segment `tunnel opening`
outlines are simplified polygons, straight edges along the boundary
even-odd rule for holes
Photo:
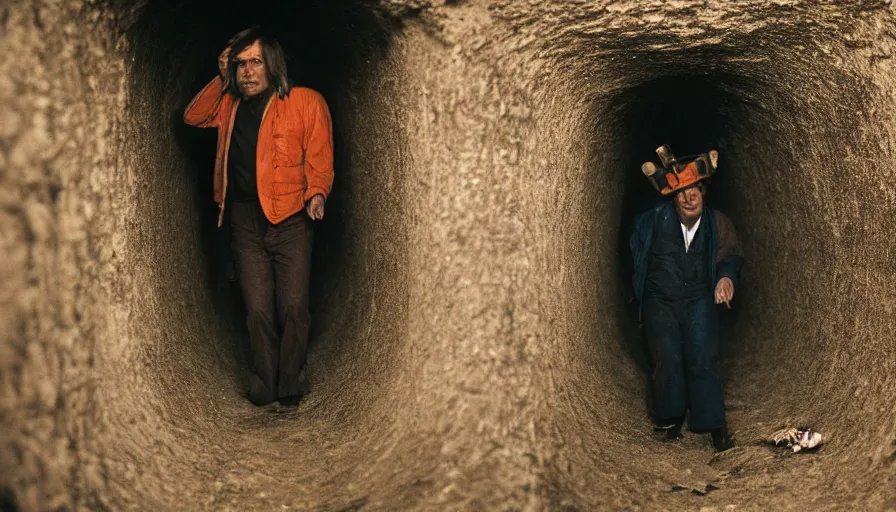
[[[595,268],[593,281],[600,290],[609,277],[619,288],[597,291],[582,322],[599,342],[586,348],[597,370],[577,384],[597,396],[587,423],[578,427],[585,432],[601,421],[607,429],[582,444],[598,443],[610,432],[620,439],[650,436],[646,403],[649,398],[647,356],[631,305],[631,258],[627,244],[633,218],[661,199],[639,170],[643,161],[658,161],[654,149],[669,143],[677,156],[717,149],[720,153],[719,169],[710,183],[707,204],[724,212],[733,220],[746,255],[733,311],[721,309],[720,358],[728,421],[741,448],[728,456],[705,461],[658,445],[648,450],[618,441],[643,461],[656,456],[656,468],[670,462],[711,480],[714,468],[736,471],[747,489],[760,471],[792,471],[792,467],[762,468],[764,437],[784,424],[812,424],[836,437],[857,427],[840,412],[858,406],[835,382],[844,370],[832,361],[849,359],[839,341],[855,336],[828,319],[831,315],[842,319],[849,299],[833,294],[832,270],[844,259],[833,240],[844,235],[833,219],[844,210],[825,192],[844,185],[848,172],[822,170],[833,160],[848,161],[858,176],[870,171],[850,154],[872,154],[878,146],[864,120],[873,119],[868,81],[837,55],[838,45],[813,28],[776,25],[753,31],[747,36],[708,37],[708,45],[692,34],[681,38],[658,32],[627,37],[600,39],[589,58],[574,57],[583,89],[593,83],[584,139],[591,145],[583,211],[595,245],[584,252],[585,268]],[[624,470],[633,489],[667,477],[644,463]],[[811,390],[797,399],[779,391],[787,382],[802,382]],[[600,241],[606,217],[596,212],[609,212],[615,226],[612,243]],[[604,311],[607,295],[617,300],[612,322],[594,313]],[[708,449],[708,440],[692,435],[687,448]],[[605,352],[619,342],[626,364]],[[862,231],[854,202],[847,223]],[[844,457],[842,448],[831,446],[825,456]],[[592,458],[604,457],[605,451],[585,449]],[[845,258],[865,268],[854,254]],[[591,46],[569,50],[588,54]],[[671,506],[677,496],[655,506]],[[823,40],[815,51],[813,36]]]
[[[405,167],[400,74],[394,69],[394,34],[401,21],[370,2],[276,2],[249,9],[240,3],[152,1],[120,6],[117,22],[125,25],[118,47],[123,53],[119,179],[114,190],[123,233],[115,256],[126,262],[115,278],[115,316],[127,319],[96,360],[109,371],[97,401],[114,410],[104,428],[122,434],[106,437],[107,447],[115,459],[104,462],[115,496],[109,500],[142,508],[175,509],[182,503],[216,502],[241,509],[246,486],[271,485],[290,491],[253,497],[257,507],[349,509],[378,491],[373,476],[392,469],[380,455],[395,449],[398,412],[413,391],[393,376],[401,370],[406,308],[406,225],[402,204]],[[325,97],[333,120],[335,180],[324,220],[316,229],[311,288],[312,328],[308,357],[311,391],[294,412],[257,408],[246,401],[245,330],[237,288],[226,281],[221,255],[228,252],[226,233],[217,229],[211,184],[215,146],[215,131],[185,126],[182,111],[193,96],[216,74],[216,58],[233,33],[256,24],[276,36],[287,54],[289,74],[295,85],[312,87]],[[138,407],[119,406],[139,396]],[[253,460],[268,462],[252,471]],[[363,482],[348,493],[349,482]]]
[[[347,212],[346,199],[355,194],[358,181],[354,175],[354,146],[346,135],[359,122],[352,110],[367,77],[388,52],[391,37],[399,22],[374,10],[369,2],[347,0],[335,2],[275,2],[260,9],[246,9],[241,3],[199,2],[180,4],[153,0],[141,7],[128,33],[138,63],[135,80],[140,86],[140,94],[151,94],[150,102],[158,119],[153,128],[173,136],[177,178],[191,190],[181,206],[196,215],[205,291],[229,334],[221,337],[231,340],[222,358],[234,357],[242,369],[230,373],[238,379],[244,378],[248,346],[244,307],[231,260],[229,215],[224,216],[224,225],[217,227],[217,208],[211,193],[217,130],[188,127],[181,118],[184,107],[217,72],[216,58],[231,36],[244,28],[256,25],[277,39],[285,51],[290,84],[314,89],[325,97],[333,120],[335,178],[333,190],[327,202],[325,220],[316,223],[310,299],[312,323],[308,349],[313,352],[321,325],[327,321],[323,304],[353,255],[352,236],[345,228]]]
[[[627,77],[619,88],[606,96],[600,120],[609,123],[614,134],[607,151],[614,172],[622,173],[617,217],[619,226],[616,259],[621,305],[617,314],[623,349],[637,365],[645,402],[642,416],[646,421],[651,395],[649,391],[649,359],[637,320],[637,308],[632,300],[631,280],[632,262],[628,245],[634,216],[664,201],[643,176],[639,166],[645,161],[658,161],[655,150],[660,144],[669,144],[677,156],[695,154],[715,149],[720,153],[719,168],[710,181],[706,204],[727,214],[735,224],[746,257],[732,310],[717,305],[720,320],[719,367],[723,383],[729,424],[743,438],[757,435],[757,427],[765,422],[755,403],[766,399],[761,384],[764,375],[783,377],[784,369],[776,354],[799,350],[804,341],[798,336],[778,337],[771,325],[790,330],[787,318],[770,312],[767,306],[780,300],[781,289],[773,283],[784,273],[806,273],[792,261],[779,261],[781,239],[771,243],[779,248],[771,253],[767,249],[774,230],[762,225],[772,219],[792,230],[791,218],[812,214],[814,200],[792,172],[800,168],[811,145],[805,120],[820,111],[805,103],[804,90],[790,82],[794,76],[772,77],[760,70],[767,60],[780,58],[780,54],[754,59],[734,57],[730,48],[708,47],[685,52],[638,52],[635,67],[623,66],[620,74]],[[809,239],[792,240],[791,254],[814,251],[824,261],[827,247],[809,248]],[[808,284],[815,292],[802,291],[799,299],[814,303],[826,295],[821,288]],[[827,92],[836,98],[841,92],[834,87]],[[774,339],[774,349],[769,349],[769,339]]]
[[[755,91],[759,84],[741,75],[719,72],[713,72],[660,75],[620,89],[607,100],[606,119],[611,119],[614,131],[618,134],[610,148],[614,168],[619,171],[622,190],[619,209],[618,267],[620,279],[619,286],[625,296],[619,317],[624,333],[622,344],[638,365],[646,370],[649,365],[646,347],[637,326],[637,306],[632,299],[631,275],[634,268],[628,242],[636,215],[671,199],[661,196],[639,170],[644,161],[660,162],[654,150],[662,144],[668,144],[679,159],[716,149],[720,155],[720,167],[708,182],[706,205],[720,210],[730,216],[737,227],[740,223],[738,203],[743,197],[733,185],[731,176],[750,163],[732,160],[736,147],[753,138],[747,127],[748,117],[756,112]],[[720,340],[721,364],[723,368],[729,363],[729,344],[740,308],[736,307],[747,299],[742,285],[737,291],[737,299],[732,310],[720,312],[721,331]]]
[[[100,398],[107,404],[128,396],[141,396],[140,408],[122,409],[110,418],[111,428],[127,432],[108,441],[122,456],[110,464],[122,489],[142,485],[140,506],[173,507],[162,486],[176,486],[186,493],[213,491],[216,500],[238,495],[246,484],[241,476],[228,481],[221,475],[245,473],[245,462],[265,458],[283,470],[276,476],[292,490],[284,497],[271,494],[266,500],[272,509],[303,498],[333,509],[349,508],[361,490],[345,495],[345,481],[374,482],[369,476],[384,446],[394,443],[395,402],[407,401],[407,393],[386,393],[399,366],[406,304],[402,207],[401,104],[394,102],[399,84],[391,63],[393,34],[400,21],[367,2],[279,2],[248,10],[241,3],[140,3],[126,26],[127,63],[122,168],[132,172],[119,189],[128,234],[120,256],[136,263],[118,283],[123,295],[140,297],[139,307],[121,299],[121,315],[129,317],[119,350],[100,359],[119,361],[109,372],[128,385],[108,387]],[[312,326],[308,357],[311,391],[293,412],[257,408],[246,401],[245,318],[240,311],[238,288],[227,282],[221,255],[228,254],[226,231],[218,230],[211,186],[215,146],[215,131],[185,126],[182,112],[192,97],[216,74],[216,58],[233,33],[256,24],[277,37],[288,58],[288,71],[295,85],[312,87],[326,98],[334,124],[335,181],[323,221],[316,228],[311,287]],[[139,470],[131,470],[124,460],[156,459]],[[165,462],[156,454],[160,448],[171,458]],[[157,470],[174,462],[174,472]]]

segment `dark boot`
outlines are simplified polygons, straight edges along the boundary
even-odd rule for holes
[[[302,370],[299,375],[298,393],[293,395],[283,396],[278,399],[281,407],[290,408],[298,407],[303,398],[310,390],[310,385],[307,374],[307,364]]]
[[[677,424],[666,430],[666,440],[673,441],[681,439],[683,437],[681,433],[682,423],[677,423]]]
[[[304,395],[290,395],[292,396],[282,397],[278,399],[279,403],[282,407],[291,408],[298,407]]]
[[[682,438],[681,431],[685,417],[684,416],[677,418],[671,418],[666,420],[656,421],[654,429],[655,431],[664,433],[667,440],[673,441]]]
[[[722,452],[734,447],[734,442],[728,432],[726,427],[720,427],[722,428],[713,429],[711,433],[713,445],[717,452]]]

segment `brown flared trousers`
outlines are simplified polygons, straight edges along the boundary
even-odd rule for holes
[[[257,405],[263,405],[281,398],[304,395],[309,389],[306,365],[306,353],[310,322],[309,303],[309,288],[311,257],[313,242],[313,222],[303,209],[275,226],[266,218],[258,202],[234,202],[231,206],[231,247],[247,315],[250,355],[249,363],[250,369],[248,399]]]

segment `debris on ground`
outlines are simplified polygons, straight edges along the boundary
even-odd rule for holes
[[[698,496],[704,496],[708,494],[713,491],[721,489],[720,487],[711,483],[707,483],[707,484],[695,486],[680,484],[674,485],[671,489],[672,492],[688,491],[692,494]]]
[[[813,450],[819,448],[824,441],[823,435],[809,427],[785,427],[773,433],[769,438],[767,442],[777,447],[789,448],[795,453],[804,450]]]

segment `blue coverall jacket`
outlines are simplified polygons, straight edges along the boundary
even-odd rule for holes
[[[708,293],[713,293],[719,280],[724,277],[731,278],[736,293],[739,286],[739,275],[743,260],[733,223],[723,213],[704,206],[703,222],[707,222],[709,229],[708,236],[711,244],[712,258],[712,287]],[[634,270],[632,281],[635,297],[638,302],[640,312],[643,301],[651,249],[656,236],[657,226],[671,216],[678,216],[673,203],[670,200],[641,214],[635,220],[630,242],[630,247],[634,262]]]

